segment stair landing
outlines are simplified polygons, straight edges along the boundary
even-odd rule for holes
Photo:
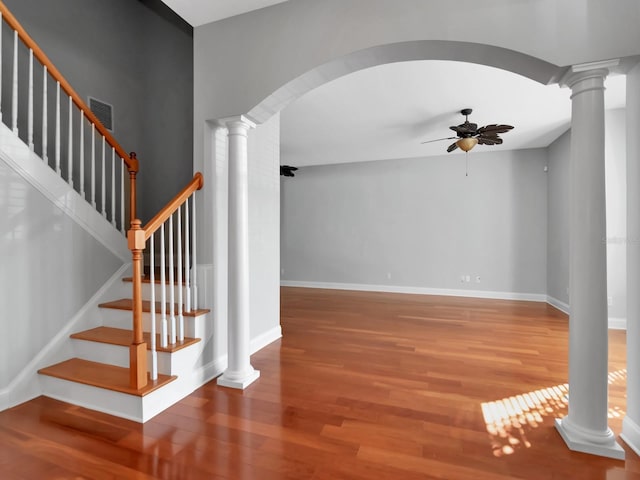
[[[149,380],[147,386],[141,389],[135,389],[130,387],[129,382],[129,369],[101,363],[84,360],[77,358],[73,358],[62,362],[39,370],[39,374],[45,375],[83,384],[110,390],[131,395],[142,397],[154,391],[175,380],[177,376],[159,375],[156,381]]]

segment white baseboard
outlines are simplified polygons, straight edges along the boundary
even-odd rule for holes
[[[281,287],[292,287],[362,291],[376,292],[433,295],[451,296],[494,299],[545,302],[566,314],[570,314],[570,306],[566,303],[548,295],[511,292],[503,292],[472,290],[431,288],[396,286],[323,282],[294,281],[282,280]],[[608,329],[626,330],[627,318],[608,317]]]
[[[609,317],[608,320],[608,327],[609,329],[620,330],[626,330],[627,328],[627,318]]]
[[[280,286],[294,287],[345,290],[413,294],[451,296],[479,298],[511,300],[531,301],[540,302],[547,302],[547,296],[543,294],[536,294],[512,292],[502,292],[478,290],[450,289],[418,287],[359,284],[324,282],[292,281],[282,280]]]
[[[553,297],[548,295],[546,300],[546,304],[547,303],[552,306],[564,313],[568,315],[570,312],[570,308],[568,304]]]
[[[98,304],[108,295],[111,288],[119,288],[122,276],[130,269],[130,264],[125,264],[116,271],[111,277],[78,311],[66,324],[13,379],[8,386],[0,391],[0,411],[22,403],[36,397],[42,393],[38,379],[37,370],[57,361],[61,361],[60,352],[66,342],[70,342],[69,335],[80,328],[83,323],[87,324],[97,316],[90,314],[97,309]]]
[[[640,456],[640,426],[630,418],[628,413],[623,420],[623,426],[622,433],[620,436],[623,441],[630,447],[631,447],[636,454]]]
[[[279,325],[273,328],[266,332],[257,336],[250,341],[250,350],[251,354],[255,353],[268,345],[273,342],[281,338],[282,334],[281,326]]]

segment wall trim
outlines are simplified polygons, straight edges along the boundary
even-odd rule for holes
[[[100,215],[89,203],[52,169],[6,126],[0,122],[0,158],[11,168],[61,210],[76,223],[121,260],[125,262],[131,262],[131,254],[127,246],[126,238],[107,220]]]
[[[608,320],[608,327],[609,329],[620,330],[626,330],[627,328],[627,319],[625,318],[613,317],[609,317]]]
[[[4,389],[0,390],[0,411],[24,402],[36,397],[41,393],[39,386],[37,391],[30,392],[23,395],[16,395],[16,391],[20,386],[25,385],[30,381],[29,377],[37,378],[37,370],[45,366],[51,361],[50,355],[56,351],[64,342],[68,341],[71,333],[76,330],[81,322],[86,319],[88,313],[97,306],[100,301],[112,286],[121,283],[121,279],[130,268],[132,264],[123,264],[105,283],[75,314],[20,372],[11,381]]]
[[[250,341],[250,350],[251,354],[253,354],[282,337],[282,330],[280,325],[279,325],[257,336]]]
[[[293,287],[361,291],[376,292],[433,295],[509,300],[544,302],[566,314],[570,315],[570,306],[566,303],[548,295],[511,292],[504,292],[469,290],[395,286],[325,282],[292,281],[282,280],[281,287]],[[608,317],[608,329],[626,330],[627,318]]]
[[[568,304],[551,296],[547,295],[546,303],[547,303],[552,306],[564,313],[568,315],[570,314],[570,308]]]
[[[281,280],[281,286],[290,287],[347,290],[377,292],[434,295],[466,297],[477,298],[547,302],[547,296],[543,294],[538,294],[511,292],[502,292],[478,290],[447,289],[437,288],[379,285],[324,282],[292,281],[285,280]]]

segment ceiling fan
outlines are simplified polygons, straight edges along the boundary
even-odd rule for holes
[[[495,145],[502,144],[503,140],[497,135],[508,132],[514,128],[513,126],[500,124],[491,124],[478,128],[477,124],[468,122],[468,117],[472,112],[471,108],[462,109],[460,113],[465,116],[465,122],[457,126],[451,126],[450,129],[456,132],[457,136],[449,137],[422,142],[422,144],[445,140],[458,139],[447,148],[447,152],[451,152],[459,148],[466,152],[470,151],[476,144],[485,145]]]
[[[280,165],[280,175],[282,176],[291,177],[295,177],[295,176],[294,172],[298,170],[298,168],[293,166],[284,165]]]

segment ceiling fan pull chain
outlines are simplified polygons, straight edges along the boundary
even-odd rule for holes
[[[466,166],[465,176],[468,177],[468,152],[465,152],[465,156]]]

